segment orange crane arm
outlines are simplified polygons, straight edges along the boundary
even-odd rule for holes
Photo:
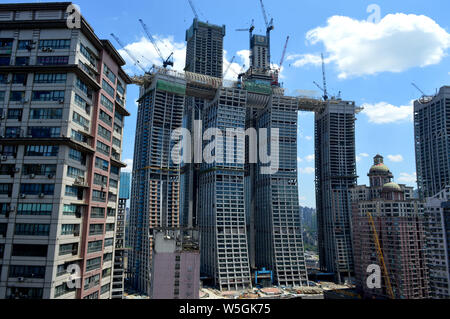
[[[383,272],[386,284],[387,291],[391,299],[395,299],[395,297],[390,280],[387,269],[383,254],[378,235],[376,229],[374,220],[372,215],[369,211],[367,214],[369,218],[369,221],[371,226],[374,239],[377,251],[378,258],[383,270]]]

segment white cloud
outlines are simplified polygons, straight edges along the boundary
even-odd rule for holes
[[[314,138],[311,136],[305,136],[305,140],[310,141]]]
[[[315,159],[315,155],[313,154],[306,156],[305,159],[307,162],[313,162]]]
[[[369,154],[365,153],[360,153],[360,154],[356,156],[356,161],[359,162],[363,160],[363,158],[365,158],[369,157]]]
[[[303,162],[303,159],[301,157],[297,157],[297,162],[299,163]]]
[[[395,106],[386,102],[382,102],[375,104],[364,104],[361,106],[365,109],[361,112],[369,118],[369,122],[376,124],[385,124],[410,121],[412,123],[413,119],[414,110],[413,103],[412,100],[409,105],[399,106]]]
[[[376,74],[382,72],[402,72],[414,67],[423,67],[437,64],[446,56],[446,51],[450,46],[450,34],[429,17],[421,15],[397,13],[387,15],[377,24],[365,21],[361,21],[343,16],[333,16],[328,19],[326,26],[313,29],[307,32],[306,39],[311,44],[323,43],[329,56],[328,56],[325,63],[334,62],[338,68],[340,78],[353,77]],[[320,65],[321,59],[319,55],[311,54],[289,56],[290,60],[295,60],[291,65],[301,67],[308,64]]]
[[[233,62],[226,75],[225,74],[225,79],[228,80],[236,80],[239,74],[243,73],[244,72],[244,68],[239,64],[237,62]],[[248,50],[243,50],[238,52],[237,51],[237,55],[241,60],[241,62],[249,61],[249,54],[250,54]],[[229,61],[227,57],[227,52],[228,51],[224,50],[223,67],[223,72],[225,73],[230,65],[231,57]]]
[[[311,175],[309,174],[314,174],[315,172],[315,168],[313,167],[308,167],[304,168],[300,168],[300,173],[302,174]]]
[[[410,174],[406,173],[401,173],[399,179],[398,177],[398,181],[401,183],[410,184],[416,184],[417,180],[417,174],[415,173]]]
[[[127,164],[127,167],[122,169],[121,171],[124,172],[132,172],[133,166],[133,159],[126,159],[125,158],[124,163]]]
[[[125,46],[125,48],[131,52],[137,60],[139,60],[141,65],[148,70],[154,65],[162,66],[162,61],[152,43],[147,38],[143,36],[140,40],[132,43]],[[154,36],[155,41],[164,58],[167,58],[173,51],[174,70],[181,71],[185,68],[186,46],[184,42],[176,42],[173,36],[168,36],[164,37],[160,36]],[[125,51],[123,48],[119,52],[127,63],[126,70],[132,72],[142,73],[142,70],[139,69]]]
[[[387,158],[392,162],[397,162],[395,163],[403,162],[404,159],[402,155],[388,155]]]

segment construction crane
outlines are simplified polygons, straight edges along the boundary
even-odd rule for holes
[[[278,86],[279,84],[279,75],[281,72],[282,66],[284,62],[286,54],[289,41],[290,37],[288,35],[283,49],[283,50],[278,70],[275,72],[274,79],[272,85]]]
[[[274,28],[273,17],[269,22],[266,11],[263,1],[264,0],[260,0],[260,2],[264,19],[266,27],[266,35],[268,43],[268,53],[269,68],[270,70],[271,56],[270,50],[271,48],[270,34],[273,29],[274,31]]]
[[[379,263],[381,264],[383,272],[384,280],[385,278],[386,289],[390,299],[395,299],[395,297],[390,280],[385,261],[380,243],[374,220],[372,215],[369,211],[367,213],[372,231],[373,236],[377,252]]]
[[[253,31],[255,30],[254,19],[252,19],[252,22],[249,28],[243,29],[237,29],[235,30],[239,32],[246,31],[244,32],[249,32],[249,48],[251,48],[252,44]],[[252,51],[250,54],[250,61],[251,67],[253,65],[252,60],[253,62]]]
[[[223,78],[225,78],[229,71],[235,59],[235,56],[233,56],[228,66],[223,75]]]
[[[116,41],[119,45],[127,54],[133,61],[137,67],[138,67],[146,73],[147,73],[147,70],[142,66],[140,62],[125,46],[121,41],[115,34],[111,33],[111,35]]]
[[[197,21],[199,17],[198,16],[197,12],[193,3],[192,0],[188,0],[189,3],[192,10],[194,14],[196,20],[197,18]]]
[[[324,56],[322,52],[321,56],[322,62],[322,67],[323,83],[323,87],[318,84],[317,82],[313,81],[314,84],[322,91],[324,95],[323,96],[324,101],[327,101],[329,97],[328,94],[326,78],[326,74]]]
[[[412,87],[413,85],[422,95],[422,97],[424,97],[427,95],[414,83],[412,83]]]
[[[173,51],[166,60],[164,58],[152,35],[149,30],[147,26],[142,19],[138,19],[141,24],[146,34],[148,39],[150,40],[162,61],[164,69],[165,68],[167,68],[169,66],[174,66],[174,64],[173,60],[171,60],[173,56]]]
[[[419,100],[420,103],[425,104],[429,102],[433,99],[433,96],[426,95],[415,83],[412,83],[412,84],[422,95],[422,96]]]

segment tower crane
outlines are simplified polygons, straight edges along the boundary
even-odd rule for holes
[[[223,75],[223,78],[225,78],[231,68],[232,65],[236,57],[234,56],[233,56],[230,62]]]
[[[193,3],[192,0],[188,0],[189,3],[192,10],[194,14],[196,20],[197,18],[197,21],[199,17],[198,16],[197,12]]]
[[[172,58],[173,56],[173,51],[166,60],[164,58],[152,35],[149,30],[147,26],[142,19],[138,19],[141,24],[146,34],[148,39],[150,40],[162,61],[164,69],[165,68],[167,68],[169,66],[174,66],[174,63]]]
[[[269,22],[266,11],[263,1],[264,0],[260,0],[260,2],[264,19],[266,26],[266,33],[268,44],[268,54],[269,68],[270,70],[271,56],[270,51],[271,47],[270,34],[273,29],[274,31],[274,28],[273,17]]]
[[[326,78],[326,74],[324,56],[322,52],[321,56],[322,62],[322,67],[323,83],[323,87],[321,87],[318,83],[314,81],[313,83],[324,93],[323,98],[326,102],[327,101],[329,97],[328,94]]]
[[[254,19],[252,19],[252,22],[249,28],[243,29],[236,29],[236,31],[241,32],[246,31],[244,32],[249,32],[249,48],[251,48],[252,43],[251,45],[253,34],[254,29],[255,31]],[[254,53],[250,52],[250,66],[254,65],[253,64],[252,62],[253,60],[252,56],[253,54]]]
[[[372,214],[369,212],[367,212],[375,244],[377,252],[378,259],[380,264],[381,264],[385,281],[386,287],[387,292],[390,298],[391,299],[395,299],[395,297],[390,280],[385,261],[380,243],[374,220]]]
[[[279,75],[281,72],[282,66],[284,62],[286,54],[289,41],[290,37],[288,35],[283,49],[283,51],[282,56],[280,61],[278,70],[275,72],[274,81],[272,84],[278,86],[279,84]]]
[[[137,66],[146,73],[147,73],[147,70],[142,66],[140,62],[125,46],[117,36],[113,33],[111,33],[111,35],[116,41],[119,45],[127,54],[133,61],[135,64]]]

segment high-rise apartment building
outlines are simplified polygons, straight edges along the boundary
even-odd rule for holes
[[[443,190],[450,182],[450,86],[445,86],[440,89],[438,94],[431,98],[423,98],[414,102],[414,120],[416,156],[417,174],[420,198],[424,199],[435,196]]]
[[[71,3],[55,3],[0,4],[0,242],[0,298],[80,298],[89,299],[110,298],[114,255],[114,243],[120,169],[126,165],[121,160],[124,117],[130,115],[125,108],[126,85],[132,82],[121,68],[125,63],[109,41],[99,39],[84,18],[80,16],[80,26],[68,24],[67,10]],[[69,272],[75,272],[81,277],[78,287],[69,286]]]
[[[450,207],[450,188],[448,185],[444,190],[432,197],[427,199],[425,207],[425,219],[426,257],[426,263],[429,274],[430,297],[434,299],[450,299]]]
[[[192,73],[201,74],[221,79],[223,72],[223,41],[226,31],[225,27],[199,21],[195,18],[192,25],[186,32],[186,42],[187,42],[185,70]],[[185,163],[182,168],[181,179],[181,201],[180,212],[182,225],[189,227],[195,227],[197,224],[197,202],[198,196],[195,190],[198,184],[198,177],[199,163]],[[205,98],[187,96],[184,112],[183,126],[193,134],[202,130],[198,125],[194,130],[195,120],[201,120],[202,110],[207,102]],[[192,152],[200,152],[202,151],[194,148],[194,143],[192,143]],[[194,136],[192,137],[201,140],[202,136]],[[201,143],[198,144],[201,148]]]
[[[428,276],[425,261],[425,241],[423,203],[415,199],[406,198],[405,194],[412,193],[412,188],[397,184],[392,181],[393,175],[383,161],[383,156],[377,155],[374,159],[374,164],[369,171],[370,187],[364,185],[353,187],[352,192],[353,206],[352,223],[355,275],[357,290],[366,298],[392,298],[388,287],[392,287],[393,297],[397,299],[419,299],[428,298]],[[367,283],[373,269],[367,270],[373,265],[378,266],[380,270],[381,288],[370,287]],[[375,237],[379,243],[387,271],[387,278],[378,252]]]
[[[130,198],[130,193],[131,173],[125,172],[120,172],[120,184],[118,197],[119,197],[116,221],[116,231],[114,253],[114,268],[113,272],[112,295],[112,299],[123,299],[125,274],[126,246],[125,230],[126,224],[126,213],[127,203]]]
[[[328,103],[326,107],[315,115],[315,134],[316,150],[315,154],[316,172],[316,194],[320,264],[322,270],[329,273],[334,273],[338,282],[343,282],[345,278],[352,278],[353,268],[353,260],[351,230],[351,197],[350,188],[356,185],[357,181],[356,170],[355,129],[355,116],[358,110],[354,102],[338,101],[338,103]]]
[[[131,196],[130,219],[130,243],[131,249],[128,258],[128,270],[131,284],[134,289],[150,294],[151,257],[153,241],[152,228],[173,228],[179,226],[180,184],[180,166],[174,162],[171,153],[176,141],[172,139],[172,132],[182,126],[183,109],[185,104],[186,82],[182,77],[178,77],[161,72],[152,78],[151,82],[141,87],[137,120]]]

